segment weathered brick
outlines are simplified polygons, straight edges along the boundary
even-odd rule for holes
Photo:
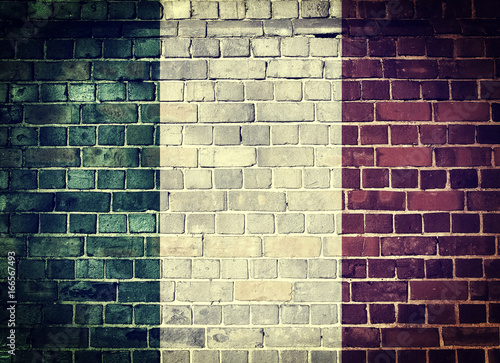
[[[408,210],[440,210],[444,211],[457,210],[462,210],[464,205],[464,197],[463,192],[457,191],[444,191],[432,192],[427,191],[423,192],[408,192]]]
[[[291,282],[274,281],[237,281],[235,284],[235,300],[244,301],[287,301],[291,300],[292,286]]]
[[[432,162],[432,148],[414,147],[409,148],[405,147],[394,147],[390,148],[376,148],[377,166],[384,166],[396,167],[400,166],[431,166]]]
[[[204,123],[235,122],[250,122],[254,121],[255,117],[254,105],[245,103],[222,103],[220,104],[204,104],[200,105],[199,121]]]
[[[212,281],[208,282],[177,282],[176,287],[176,298],[178,301],[207,302],[217,301],[224,302],[233,301],[233,282]]]
[[[466,300],[468,296],[468,288],[467,281],[410,281],[410,300]]]
[[[200,166],[209,167],[224,167],[247,166],[253,166],[256,162],[256,156],[255,149],[251,147],[220,147],[214,148],[210,147],[206,147],[201,149],[200,148],[199,157]]]
[[[285,211],[285,196],[283,192],[260,191],[228,191],[228,209],[236,211]]]
[[[196,257],[202,255],[202,241],[201,237],[169,237],[161,236],[159,242],[159,256],[191,256]]]
[[[340,19],[292,19],[292,22],[295,35],[306,35],[341,34],[341,23]]]
[[[150,210],[160,210],[161,205],[165,208],[168,207],[168,203],[166,195],[162,195],[158,192],[149,191],[151,192],[113,192],[113,210],[116,211],[121,212],[125,211],[142,212]]]
[[[30,256],[42,256],[65,257],[77,257],[83,255],[83,238],[79,238],[75,237],[71,238],[55,237],[29,237],[28,252]]]
[[[488,121],[490,118],[490,107],[488,103],[484,102],[440,102],[435,104],[434,107],[435,117],[436,121],[444,122],[455,121]]]
[[[63,62],[37,62],[34,66],[35,78],[38,80],[64,81],[75,80],[86,80],[90,78],[90,62],[78,61],[65,61]]]
[[[293,211],[297,210],[298,211],[325,211],[340,210],[342,207],[342,193],[335,191],[291,191],[287,193],[288,201],[288,208]]]
[[[234,236],[230,237],[208,236],[205,239],[205,254],[209,257],[261,257],[261,242],[259,237],[248,237]]]
[[[257,121],[274,122],[312,121],[314,120],[314,104],[312,103],[263,103],[259,103],[257,106]]]
[[[113,80],[117,81],[130,80],[145,80],[149,79],[149,62],[139,61],[127,62],[129,61],[96,61],[94,64],[94,70],[93,75],[96,80]]]
[[[262,346],[264,337],[262,329],[254,328],[208,328],[207,335],[208,347],[213,349],[236,348],[252,348]]]
[[[210,60],[209,69],[209,77],[216,79],[263,79],[266,75],[266,62],[263,60],[257,60],[249,59],[237,60],[222,59],[218,60]]]
[[[21,150],[11,150],[5,149],[0,151],[0,166],[4,168],[21,167],[22,165],[22,159],[23,159]]]
[[[220,211],[225,209],[225,192],[219,191],[208,192],[202,191],[196,192],[172,192],[170,195],[170,206],[172,211],[182,211],[196,212],[211,211]]]
[[[234,21],[229,20],[222,22],[208,22],[207,27],[207,37],[245,37],[262,36],[263,34],[262,22],[254,20],[252,21],[244,21],[246,22]],[[220,5],[221,16],[226,9],[223,9],[224,6],[230,6],[237,2],[233,2],[233,4]],[[241,5],[244,6],[242,2]]]
[[[203,60],[168,60],[160,62],[153,63],[153,67],[152,72],[154,79],[163,80],[188,80],[207,79],[207,61]]]
[[[259,148],[257,152],[258,167],[274,167],[309,166],[313,166],[313,149],[309,147],[274,147],[270,148]]]
[[[187,328],[169,327],[167,328],[157,328],[150,330],[149,334],[150,346],[160,348],[158,347],[167,348],[201,348],[205,347],[205,329],[201,328]]]
[[[122,104],[118,103],[114,104],[110,103],[104,103],[100,104],[95,104],[83,105],[82,110],[82,122],[89,124],[112,123],[136,123],[138,119],[137,112],[137,106],[133,104]]]
[[[321,60],[299,60],[280,59],[276,60],[270,60],[268,68],[268,77],[275,78],[321,78],[322,76],[324,64]]]

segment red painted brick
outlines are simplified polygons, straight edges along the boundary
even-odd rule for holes
[[[455,273],[457,277],[466,277],[473,278],[471,277],[479,278],[483,277],[483,263],[482,259],[474,259],[469,258],[465,259],[455,259]]]
[[[396,55],[396,44],[394,40],[386,38],[382,38],[380,39],[369,39],[369,55],[373,57],[388,57]]]
[[[342,281],[342,301],[345,302],[349,302],[350,300],[350,285],[349,283],[344,281],[343,283]]]
[[[420,234],[422,231],[422,216],[419,214],[397,214],[394,221],[395,225],[395,232],[399,234]]]
[[[353,147],[348,148],[342,148],[342,166],[374,166],[374,161],[373,148]]]
[[[376,154],[377,166],[401,167],[414,166],[432,166],[432,149],[427,147],[380,147],[376,149]]]
[[[484,260],[485,277],[489,278],[500,278],[500,259],[496,258],[492,259],[488,259]]]
[[[427,39],[426,43],[427,55],[430,57],[453,57],[454,51],[454,44],[453,39],[443,38],[436,38],[435,37]],[[441,5],[434,1],[432,2]]]
[[[389,85],[389,81],[362,81],[362,95],[363,99],[368,100],[387,100],[390,98]]]
[[[435,34],[442,34],[446,35],[453,34],[459,34],[462,32],[461,25],[456,18],[450,18],[448,19],[432,19],[431,21],[431,25],[433,26]]]
[[[358,127],[349,125],[350,126],[344,125],[342,127],[342,145],[357,145],[358,143]]]
[[[426,102],[380,102],[376,104],[376,115],[378,121],[431,121],[431,110],[430,103]]]
[[[392,81],[392,93],[393,99],[400,100],[416,100],[420,98],[420,82],[414,81]]]
[[[382,65],[379,60],[363,59],[356,59],[352,60],[344,60],[342,64],[342,68],[343,78],[371,78],[375,77],[380,78],[382,77]]]
[[[359,100],[361,97],[361,86],[359,81],[343,81],[342,84],[342,98],[344,101],[349,100],[347,101]]]
[[[380,28],[378,22],[374,20],[370,19],[350,19],[343,22],[344,28],[344,34],[347,34],[346,30],[348,29],[348,34],[352,37],[369,37],[374,36],[379,34]]]
[[[342,278],[366,278],[366,259],[347,259],[343,258],[342,261]]]
[[[424,225],[424,233],[443,232],[450,232],[450,217],[449,213],[426,213],[423,215]]]
[[[342,217],[342,233],[345,234],[360,233],[364,233],[364,215],[362,214],[343,214]]]
[[[481,81],[480,87],[481,97],[483,99],[497,100],[500,99],[500,82],[498,81]]]
[[[341,353],[341,360],[344,362],[351,362],[366,363],[366,351],[352,350],[343,350]]]
[[[391,183],[393,188],[418,188],[418,169],[391,169]]]
[[[399,256],[422,255],[436,255],[437,246],[437,239],[433,237],[412,237],[409,236],[405,237],[387,237],[381,238],[381,250],[382,256]]]
[[[398,279],[403,279],[424,278],[424,259],[411,259],[407,258],[405,259],[399,259],[396,261],[397,275]]]
[[[365,304],[342,304],[342,324],[367,324],[367,312]]]
[[[372,278],[394,278],[395,276],[396,264],[396,260],[382,259],[368,259],[368,276]]]
[[[342,3],[342,17],[345,18],[356,18],[356,16],[357,2],[353,0],[343,0]]]
[[[425,323],[425,312],[426,308],[424,304],[399,304],[398,309],[398,314],[397,319],[398,323],[409,324],[421,324]],[[425,357],[425,351],[421,351],[424,353],[424,359]]]
[[[454,169],[450,171],[450,180],[451,188],[453,189],[476,188],[478,185],[478,180],[477,171],[474,169]]]
[[[500,214],[483,214],[483,232],[488,233],[500,233]]]
[[[398,350],[397,352],[398,362],[415,363],[426,363],[427,360],[426,355],[426,351],[422,350],[415,350],[411,349],[413,350]]]
[[[420,173],[421,184],[420,185],[421,189],[425,190],[430,189],[444,189],[446,185],[447,179],[447,174],[445,170],[438,169],[440,170],[421,170]]]
[[[418,126],[414,125],[393,125],[390,127],[391,131],[391,145],[407,145],[418,144]]]
[[[486,102],[456,102],[451,101],[447,102],[434,103],[435,121],[441,122],[462,121],[486,121],[490,120],[490,105]]]
[[[480,229],[480,218],[479,214],[452,214],[452,233],[479,233]]]
[[[439,78],[446,79],[444,78],[459,79],[470,79],[493,78],[494,72],[494,64],[493,60],[484,59],[464,60],[443,60],[439,60]]]
[[[449,100],[449,87],[447,81],[425,81],[421,83],[423,99],[426,100]]]
[[[471,191],[467,193],[467,206],[469,210],[500,211],[500,191]]]
[[[360,127],[360,140],[362,145],[388,144],[388,127],[385,125],[368,125]]]
[[[439,280],[429,281],[410,281],[410,300],[467,300],[468,296],[468,281],[459,281],[447,280],[443,281]]]
[[[491,38],[485,39],[486,55],[488,57],[500,57],[500,37],[494,37],[496,38]]]
[[[481,144],[499,144],[500,142],[500,125],[481,125],[477,127],[477,142]]]
[[[382,328],[382,345],[388,347],[416,347],[420,348],[425,347],[439,347],[439,332],[437,328],[428,328],[424,329],[418,328]]]
[[[374,104],[366,102],[346,102],[342,104],[342,120],[345,122],[368,122],[374,120]]]
[[[370,319],[372,324],[389,324],[395,322],[395,309],[393,304],[370,304],[369,308],[370,314]]]
[[[342,239],[342,255],[348,257],[375,256],[379,256],[379,239],[376,237],[345,237],[345,235]]]
[[[444,345],[475,346],[490,346],[497,347],[500,343],[499,327],[443,327],[443,337]]]
[[[342,38],[342,57],[361,57],[366,56],[367,52],[367,39],[362,39]]]
[[[476,129],[474,125],[448,125],[448,138],[450,144],[475,144],[475,133]]]
[[[494,161],[496,166],[499,166],[500,164],[500,147],[497,147],[493,149],[494,155]]]
[[[389,169],[364,169],[362,173],[362,188],[383,188],[389,186]]]
[[[366,233],[390,233],[393,231],[392,218],[392,214],[365,214],[365,229]]]
[[[358,1],[358,13],[360,18],[363,19],[381,18],[385,18],[386,14],[386,7],[384,2],[361,1]]]
[[[375,328],[357,327],[342,327],[342,347],[377,347],[380,345],[380,341],[379,330]]]
[[[446,17],[455,18],[470,18],[472,15],[472,0],[455,0],[453,1],[449,0],[445,0],[446,5],[445,10],[443,15]]]
[[[447,140],[447,133],[446,126],[442,125],[419,125],[420,136],[420,140],[422,144],[445,144]]]
[[[489,286],[488,281],[476,281],[472,280],[474,281],[470,281],[470,300],[475,301],[484,301],[488,300],[489,296]]]
[[[388,23],[385,23],[381,28],[382,35],[389,36],[413,36],[432,35],[433,31],[432,27],[428,21],[424,20],[392,20]],[[412,11],[413,3],[400,1],[396,4],[399,6],[400,4],[407,3],[409,7],[405,9]],[[393,15],[398,14],[398,12],[394,12]],[[399,12],[398,16],[403,16]],[[409,14],[408,17],[412,17]],[[390,17],[394,19],[394,16]]]
[[[451,84],[452,99],[457,100],[478,100],[478,86],[476,81],[452,81]]]
[[[485,50],[485,46],[483,38],[477,38],[465,37],[456,39],[456,52],[458,57],[480,57],[484,56]]]
[[[360,170],[358,169],[349,169],[343,168],[342,171],[342,184],[343,188],[350,188],[359,189],[360,187]]]
[[[400,60],[386,59],[384,62],[384,77],[388,78],[411,79],[433,79],[438,77],[438,63],[434,60]]]
[[[425,55],[425,41],[423,38],[411,37],[398,38],[398,55],[403,56],[421,56]]]
[[[388,3],[388,18],[393,19],[412,19],[414,16],[414,1],[410,0],[401,0],[396,3]],[[417,22],[420,24],[425,24],[425,22]],[[407,24],[411,24],[414,22],[406,22]]]
[[[435,153],[436,165],[442,167],[451,167],[455,166],[460,167],[485,166],[491,165],[491,148],[482,147],[454,147],[450,148],[436,148]]]
[[[426,267],[426,276],[428,279],[445,278],[453,278],[453,259],[433,259],[425,261]]]
[[[448,304],[427,304],[428,316],[428,324],[455,324],[456,322],[455,310],[454,305]]]
[[[443,256],[453,256],[476,255],[491,255],[495,254],[495,236],[443,236],[438,238],[439,240],[439,253]]]
[[[437,191],[433,192],[427,191],[417,191],[413,192],[408,192],[408,210],[433,211],[440,211],[463,210],[464,204],[464,193],[459,191]]]
[[[348,192],[348,205],[349,209],[382,210],[404,210],[405,206],[405,193],[401,192],[383,191],[369,191],[356,190]]]
[[[402,281],[374,281],[372,282],[353,282],[351,287],[352,289],[352,297],[353,301],[364,302],[386,302],[407,301],[407,283]]]
[[[396,352],[395,350],[387,349],[379,349],[375,350],[369,350],[368,353],[368,362],[380,362],[395,363],[396,361]]]

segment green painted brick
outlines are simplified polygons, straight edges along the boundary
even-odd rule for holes
[[[38,102],[38,85],[24,85],[12,84],[10,88],[10,96],[11,102]]]
[[[147,169],[128,169],[126,173],[127,189],[154,189],[155,179],[155,171]]]
[[[37,189],[37,170],[25,170],[19,169],[21,170],[13,170],[11,173],[11,189],[15,190],[30,189]]]
[[[54,194],[50,193],[32,193],[19,192],[15,193],[0,193],[0,211],[10,212],[23,211],[29,211],[48,212],[53,210],[54,206]]]
[[[16,253],[16,256],[23,257],[27,255],[27,245],[25,237],[6,237],[0,236],[0,256],[4,257],[8,256],[8,252],[13,251]]]
[[[143,279],[159,279],[161,274],[160,273],[161,264],[160,266],[160,260],[156,259],[135,259],[135,277]]]
[[[133,277],[133,260],[117,259],[112,259],[110,260],[106,260],[105,267],[105,277],[108,279],[129,279]]]
[[[14,105],[10,106],[0,106],[0,124],[17,124],[22,122],[23,117],[22,108],[19,106]]]
[[[35,324],[40,324],[42,317],[42,306],[44,305],[38,304],[18,304],[16,309],[19,314],[16,319],[19,324],[24,324],[28,325]]]
[[[18,215],[11,215],[10,223],[10,227],[11,233],[37,233],[39,225],[39,216],[36,214],[22,214]]]
[[[104,83],[98,84],[97,88],[98,92],[98,100],[103,101],[122,101],[126,99],[126,87],[124,83],[114,82],[116,83]]]
[[[141,119],[142,123],[160,123],[160,105],[157,103],[152,103],[150,104],[143,104],[139,107],[141,107],[140,114],[141,112]]]
[[[9,179],[9,175],[8,171],[4,170],[0,170],[0,189],[7,189],[8,187]]]
[[[160,282],[152,281],[145,281],[143,282],[119,282],[118,288],[118,292],[119,302],[160,302]]]
[[[104,125],[98,127],[98,145],[108,145],[123,146],[125,142],[125,127],[116,125]]]
[[[81,5],[82,4],[76,3],[67,2],[65,3],[55,3],[53,4],[54,8],[54,17],[57,19],[80,19]]]
[[[32,128],[22,127],[17,127],[10,130],[10,141],[13,146],[33,146],[37,145],[37,133],[36,129]]]
[[[160,209],[160,192],[114,192],[113,195],[113,210],[120,212],[143,212],[148,210],[152,210],[157,211]]]
[[[43,102],[56,102],[58,101],[63,102],[68,100],[68,93],[67,89],[66,84],[42,84],[40,92],[41,100]]]
[[[16,57],[20,59],[43,59],[43,52],[44,48],[43,41],[30,39],[23,42],[19,42],[16,47]]]
[[[37,237],[33,236],[28,238],[28,250],[30,256],[42,256],[65,257],[77,257],[83,255],[84,239],[79,237]]]
[[[147,347],[147,330],[144,328],[129,328],[107,327],[106,328],[100,327],[95,328],[91,328],[91,335],[90,346],[98,348],[143,348]]]
[[[105,306],[105,310],[104,323],[106,324],[131,324],[132,322],[133,309],[131,305],[109,304]]]
[[[156,215],[144,214],[130,214],[129,217],[129,229],[131,233],[154,233],[156,230]]]
[[[132,354],[133,354],[134,363],[135,362],[150,362],[154,363],[156,362],[160,362],[160,352],[156,350],[134,350]]]
[[[18,274],[20,279],[45,279],[46,276],[45,271],[45,260],[20,260],[18,266]]]
[[[91,170],[84,170],[72,169],[68,171],[68,189],[91,189],[95,188],[95,171]]]
[[[4,103],[8,102],[8,84],[0,84],[0,103]]]
[[[65,188],[66,183],[65,178],[66,180],[66,174],[65,170],[45,170],[41,169],[39,173],[39,188],[44,189],[60,189]]]
[[[60,301],[116,301],[116,283],[110,282],[102,283],[104,282],[78,281],[61,281],[59,284],[59,297]]]
[[[143,255],[144,242],[142,237],[135,237],[122,236],[118,237],[87,237],[87,255],[90,257],[139,257]]]
[[[56,211],[90,212],[109,212],[110,197],[110,193],[96,192],[58,192],[56,195]]]
[[[31,80],[33,77],[33,72],[32,70],[33,64],[29,62],[0,61],[0,80],[14,81],[21,80]]]
[[[103,56],[106,58],[131,58],[132,54],[132,44],[131,40],[121,39],[114,39],[110,40],[104,40],[103,45]]]
[[[80,351],[75,351],[75,363],[101,362],[102,360],[102,355],[100,351],[82,350],[78,350]]]
[[[77,39],[75,42],[75,58],[100,58],[102,54],[102,41],[94,39]]]
[[[130,356],[131,352],[126,350],[125,351],[121,350],[123,351],[104,351],[102,354],[102,363],[113,363],[118,362],[129,363],[131,362],[131,358]]]
[[[66,61],[52,62],[38,62],[34,64],[35,76],[36,80],[49,81],[81,81],[90,79],[90,62],[82,61],[72,61],[64,60]]]
[[[130,2],[113,2],[109,3],[109,18],[112,19],[131,19],[135,18],[135,4]]]
[[[97,215],[93,214],[70,214],[70,233],[77,233],[92,234],[96,233],[97,219]]]
[[[65,336],[69,339],[65,340],[64,348],[84,348],[88,347],[89,332],[88,328],[62,327],[33,327],[32,343],[34,348],[42,348],[50,345],[54,345],[54,337],[60,337]]]
[[[17,284],[17,299],[20,301],[27,302],[50,301],[55,301],[58,296],[57,287],[57,283],[54,281],[19,281]]]
[[[25,105],[25,119],[27,123],[40,125],[49,124],[75,124],[79,123],[79,107],[76,105],[68,105],[46,104],[40,104],[36,105]]]
[[[108,148],[92,147],[92,148],[83,148],[83,166],[90,167],[137,167],[139,164],[139,150],[135,148]]]
[[[71,101],[90,102],[95,101],[95,84],[88,84],[85,83],[81,84],[69,84],[69,100]]]
[[[104,1],[93,1],[86,3],[82,4],[81,13],[81,18],[85,20],[105,20],[107,16],[107,3]]]
[[[145,80],[149,79],[149,72],[150,66],[149,62],[143,61],[96,61],[94,64],[94,71],[93,75],[96,80],[112,80],[116,81],[131,80]]]
[[[149,125],[128,125],[127,128],[127,145],[153,145],[154,141],[154,127]]]
[[[124,189],[125,185],[125,171],[121,170],[98,170],[98,176],[97,187],[100,189]]]
[[[129,82],[128,87],[128,94],[129,100],[134,101],[151,101],[155,100],[155,94],[156,86],[154,83],[146,82]]]
[[[96,141],[96,128],[92,126],[77,126],[69,128],[69,145],[74,146],[90,146],[95,145]]]
[[[157,19],[161,19],[163,13],[162,8],[160,2],[154,1],[150,2],[142,2],[138,3],[137,8],[137,14],[139,19],[150,20]]]
[[[103,317],[103,306],[98,304],[86,305],[88,304],[77,304],[75,308],[75,323],[84,325],[89,324],[102,324],[103,320],[102,315]]]
[[[67,146],[67,129],[63,127],[53,127],[50,126],[46,127],[40,127],[40,146]]]
[[[123,36],[127,37],[136,38],[149,38],[156,37],[160,36],[160,23],[156,21],[132,21],[124,23],[123,28]],[[176,35],[177,31],[176,27],[173,29],[168,29],[171,31],[170,35]]]
[[[138,119],[137,110],[137,106],[133,104],[107,103],[102,104],[86,104],[82,106],[82,123],[87,124],[126,123],[137,123]]]
[[[104,260],[92,259],[76,259],[76,265],[75,270],[76,278],[91,279],[100,279],[104,278]]]
[[[161,323],[160,316],[160,306],[156,304],[147,305],[143,304],[139,304],[134,307],[135,324],[148,325],[158,325]]]
[[[139,58],[150,57],[152,58],[159,57],[161,52],[161,41],[158,39],[139,39],[134,41],[134,55]]]
[[[47,260],[47,277],[50,279],[75,279],[75,264],[73,260]]]
[[[58,40],[60,39],[55,40],[47,40],[45,48],[46,48],[46,59],[71,59],[73,56],[73,40]]]
[[[126,233],[126,226],[127,224],[126,219],[126,215],[122,214],[116,215],[118,214],[104,214],[99,216],[99,233]]]
[[[0,214],[0,233],[8,233],[9,227],[9,215],[7,214]]]
[[[73,306],[68,304],[50,304],[43,307],[43,323],[48,324],[71,324],[73,317]]]
[[[65,233],[67,226],[67,216],[64,214],[42,214],[38,217],[40,217],[40,233]]]

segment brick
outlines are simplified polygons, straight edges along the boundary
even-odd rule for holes
[[[168,166],[196,167],[198,164],[198,159],[197,150],[193,148],[187,148],[174,147],[170,148],[163,148],[159,149],[155,148],[142,149],[142,166]]]
[[[490,346],[494,346],[499,345],[498,328],[490,327],[472,328],[474,327],[443,327],[443,339],[445,345],[452,345],[467,346],[471,345]]]
[[[154,65],[152,70],[154,78],[160,80],[199,80],[207,78],[207,61],[203,60],[168,60],[152,64]]]
[[[298,3],[295,1],[285,1],[287,2],[282,2],[276,3],[272,2],[272,12],[273,18],[280,19],[284,19],[297,18],[298,16]]]
[[[313,19],[292,19],[292,22],[294,31],[294,35],[306,35],[341,34],[341,24],[340,19],[319,19],[315,18]]]
[[[302,211],[306,210],[311,211],[327,211],[338,210],[341,208],[342,200],[342,194],[334,191],[290,191],[288,194],[288,206],[291,211]]]
[[[442,170],[421,170],[420,173],[421,185],[421,189],[444,189],[446,185],[447,181],[447,175],[446,171]]]
[[[401,192],[379,191],[352,191],[348,193],[348,205],[349,209],[357,209],[380,210],[404,210],[405,204],[405,194]]]
[[[491,148],[469,147],[453,147],[451,148],[436,148],[435,151],[436,165],[441,167],[444,166],[454,166],[463,167],[480,166],[482,165],[487,166],[491,165]]]
[[[35,63],[34,70],[36,79],[39,80],[62,81],[79,80],[88,80],[90,76],[90,63],[82,61],[66,61],[62,62],[41,62]]]
[[[233,348],[252,348],[258,346],[262,346],[264,337],[262,329],[254,328],[208,328],[207,335],[208,347],[216,349]]]
[[[377,104],[376,109],[377,120],[382,121],[431,121],[431,111],[430,104],[422,102],[407,103],[382,102]]]
[[[308,327],[306,328],[264,328],[264,335],[266,338],[266,342],[269,347],[318,347],[320,344],[320,329]]]
[[[318,257],[321,249],[321,241],[319,237],[301,236],[289,236],[283,237],[279,236],[273,237],[269,236],[264,238],[264,256],[269,257]]]
[[[202,241],[201,237],[167,237],[163,236],[160,237],[159,254],[161,256],[187,256],[197,257],[202,255]]]
[[[439,122],[460,121],[488,121],[490,118],[490,108],[488,103],[482,102],[442,102],[434,104],[435,120]]]
[[[389,186],[389,173],[387,169],[368,169],[363,171],[362,178],[363,184],[363,188],[383,188]]]
[[[313,282],[296,282],[293,292],[293,300],[296,302],[308,302],[312,301],[319,302],[330,302],[339,301],[341,295],[340,294],[341,285],[339,281],[317,281]]]
[[[345,114],[341,114],[342,110],[341,103],[337,101],[332,102],[322,102],[317,104],[316,107],[317,120],[321,122],[340,122]]]
[[[396,56],[396,45],[393,39],[380,38],[382,39],[369,39],[369,55],[374,57],[381,56]]]
[[[378,166],[427,166],[431,166],[432,160],[431,148],[417,147],[408,148],[400,147],[396,148],[392,147],[392,148],[376,148],[377,162]]]
[[[408,293],[407,292],[408,287],[406,282],[398,281],[381,281],[377,282],[356,282],[352,283],[352,287],[353,301],[366,302],[377,302],[388,301],[392,302],[397,301],[406,301]]]
[[[292,31],[291,21],[287,17],[282,19],[264,20],[263,24],[264,30],[264,34],[267,36],[277,36],[288,37],[292,36]],[[273,14],[273,18],[277,18],[275,14]],[[276,4],[272,3],[273,7]]]
[[[254,121],[255,115],[254,106],[253,104],[231,103],[224,103],[220,104],[204,104],[200,105],[200,111],[199,118],[200,122],[208,123],[229,122],[250,122]]]
[[[410,299],[413,300],[465,300],[468,296],[468,289],[466,281],[412,281],[410,284],[410,292],[411,290]]]
[[[222,22],[208,22],[207,29],[207,37],[247,37],[262,36],[263,34],[262,22],[255,20],[242,22],[238,21],[233,21],[230,20]],[[221,17],[223,14],[223,6],[219,5],[220,7]],[[226,6],[230,6],[228,3]]]
[[[420,125],[420,139],[423,144],[442,144],[446,143],[446,127],[442,125]]]
[[[407,56],[423,56],[425,53],[425,40],[418,38],[409,37],[407,38],[398,38],[398,55]]]
[[[353,122],[362,121],[360,122],[373,121],[374,119],[374,103],[358,102],[347,102],[342,104],[342,121],[347,122]]]
[[[41,105],[29,105],[25,106],[25,115],[27,123],[39,125],[52,124],[74,124],[79,122],[79,112],[78,107],[66,105],[47,105],[43,104]]]
[[[232,285],[233,287],[233,282],[210,281],[204,282],[178,282],[176,288],[176,299],[179,301],[189,301],[196,302],[194,301],[207,302],[216,301],[227,302],[233,300]]]
[[[276,60],[270,60],[267,73],[268,77],[275,78],[321,78],[322,76],[324,63],[320,60],[299,60],[280,59]]]
[[[476,188],[478,185],[478,180],[477,171],[473,169],[454,169],[450,171],[450,182],[452,189],[472,188]]]
[[[439,332],[437,328],[428,328],[424,331],[416,328],[387,328],[382,330],[382,345],[390,347],[435,347],[439,346]],[[408,339],[401,339],[403,335]]]
[[[465,255],[489,255],[494,254],[494,239],[490,236],[459,236],[453,237],[439,237],[439,248],[440,254],[444,256]]]
[[[345,235],[342,239],[342,256],[379,256],[379,239],[375,237],[346,237]]]
[[[17,167],[21,167],[22,165],[22,151],[20,150],[3,150],[1,151],[0,152],[1,159],[0,164],[0,166],[6,168]]]
[[[382,65],[379,60],[363,59],[356,60],[344,60],[342,66],[342,72],[343,78],[378,78],[382,77]]]
[[[0,197],[0,201],[2,202],[2,210],[7,212],[24,211],[45,211],[49,212],[53,210],[54,206],[54,194],[48,193],[26,193],[18,192],[16,193],[2,193]]]
[[[438,66],[437,61],[433,60],[394,60],[384,60],[384,76],[389,78],[408,79],[412,78],[421,79],[430,79],[437,78],[438,74]]]
[[[416,100],[420,98],[420,83],[415,81],[392,81],[392,93],[393,99],[402,100]]]
[[[477,142],[481,144],[496,144],[500,142],[500,128],[496,127],[492,125],[486,125],[482,126],[478,126],[477,131]]]
[[[273,147],[271,148],[259,148],[257,151],[257,161],[259,167],[270,167],[277,166],[281,167],[302,166],[313,166],[313,149],[309,147],[308,148],[304,147],[299,148],[295,147]]]
[[[343,38],[342,41],[342,57],[362,57],[367,55],[367,39],[347,39]],[[374,44],[370,43],[371,47],[374,47],[374,49],[370,51],[370,56],[372,53],[377,54],[381,49]],[[382,50],[382,56],[384,53]]]
[[[225,209],[225,192],[200,191],[198,192],[172,192],[170,195],[170,206],[172,211],[177,212],[187,211],[191,212],[220,211]]]
[[[205,254],[210,257],[257,257],[261,256],[261,243],[260,238],[256,237],[234,237],[236,236],[228,237],[210,236],[205,238]]]
[[[445,191],[429,192],[408,192],[408,210],[437,210],[441,211],[462,210],[464,205],[464,196],[462,192],[454,191]]]
[[[469,79],[482,78],[486,75],[492,75],[494,66],[492,61],[488,59],[475,59],[471,60],[439,60],[439,74],[440,78],[461,79]]]

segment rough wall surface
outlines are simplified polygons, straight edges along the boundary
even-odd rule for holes
[[[499,362],[500,284],[499,244],[500,164],[499,134],[499,22],[498,5],[492,1],[468,0],[310,1],[187,2],[126,1],[114,2],[0,2],[0,241],[2,302],[17,301],[1,307],[2,362],[304,362]],[[11,330],[15,320],[15,357],[8,354]]]
[[[343,218],[343,274],[345,283],[343,313],[343,359],[347,362],[496,362],[500,360],[499,350],[500,266],[498,258],[499,206],[499,128],[494,122],[500,121],[499,104],[499,38],[498,4],[490,1],[418,1],[343,1],[343,15],[345,24],[343,40],[343,156],[343,184],[346,196],[346,208]]]

